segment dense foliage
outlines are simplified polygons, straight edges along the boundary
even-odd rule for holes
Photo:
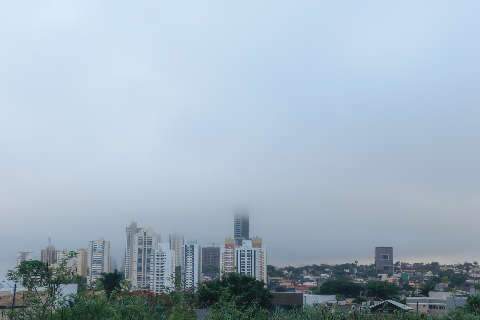
[[[24,261],[15,270],[8,272],[8,279],[22,284],[27,290],[23,295],[24,303],[30,307],[22,309],[15,312],[15,319],[41,319],[45,319],[52,314],[53,310],[58,306],[60,293],[59,289],[61,284],[73,282],[73,279],[67,274],[64,264],[55,269],[51,268],[42,262],[33,260],[34,261]]]
[[[340,278],[335,280],[329,280],[325,282],[318,288],[313,291],[314,293],[319,294],[323,294],[338,295],[349,298],[354,298],[359,296],[363,290],[363,286],[345,278]]]
[[[470,296],[467,301],[467,310],[472,313],[478,315],[480,315],[480,295],[476,295],[474,296]]]
[[[71,306],[64,306],[52,314],[48,320],[99,320],[103,319],[120,320],[147,320],[166,319],[167,310],[165,310],[161,304],[149,304],[144,297],[134,296],[116,296],[109,299],[103,295],[96,295],[92,296],[84,295],[80,295],[75,300]]]
[[[108,298],[112,295],[113,292],[122,290],[121,289],[121,283],[123,276],[116,270],[112,273],[107,273],[103,274],[103,275],[99,282],[100,283]]]
[[[393,284],[383,281],[370,281],[367,285],[367,296],[373,298],[377,300],[382,299],[380,300],[387,299],[391,299],[395,297],[399,294],[399,287]]]
[[[16,270],[9,273],[9,279],[22,282],[27,289],[24,302],[27,308],[12,310],[8,315],[8,320],[196,320],[194,309],[200,307],[208,307],[207,320],[381,320],[421,320],[429,318],[415,313],[395,314],[374,314],[358,311],[342,312],[337,310],[320,307],[309,307],[286,311],[270,309],[270,295],[264,284],[253,279],[235,274],[202,285],[197,294],[176,292],[166,295],[157,295],[145,292],[129,292],[121,283],[121,275],[116,272],[104,275],[100,281],[101,285],[94,290],[86,290],[68,299],[59,299],[59,284],[79,280],[71,278],[63,272],[61,267],[53,269],[37,261],[29,261],[21,264]],[[380,298],[390,297],[398,292],[398,288],[384,282],[374,281],[362,286],[346,279],[326,281],[320,289],[330,294],[355,295],[363,290],[362,294],[366,294]],[[480,296],[473,296],[468,299],[467,306],[445,316],[436,316],[435,320],[480,320]]]
[[[249,306],[253,304],[267,309],[270,305],[270,293],[265,287],[263,282],[259,282],[252,278],[232,273],[220,279],[205,283],[201,285],[198,291],[198,298],[201,305],[205,307],[213,305],[221,301],[232,301],[236,306],[240,307]]]

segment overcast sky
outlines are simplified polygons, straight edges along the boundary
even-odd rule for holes
[[[167,240],[169,232],[178,232],[201,243],[221,242],[232,233],[232,210],[239,205],[250,208],[253,233],[264,238],[271,264],[372,261],[374,245],[394,245],[397,259],[439,259],[461,261],[480,258],[479,232],[480,220],[480,41],[480,1],[257,1],[96,1],[4,1],[0,10],[0,272],[13,265],[17,250],[33,250],[37,256],[49,237],[59,249],[85,247],[89,239],[108,238],[120,265],[125,225],[135,219],[140,225],[153,227]]]

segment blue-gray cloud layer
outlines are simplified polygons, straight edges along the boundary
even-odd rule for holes
[[[0,235],[1,267],[12,265],[17,249],[39,250],[50,235],[58,247],[83,247],[91,238],[104,237],[110,239],[118,257],[123,247],[123,228],[131,219],[156,228],[164,235],[173,230],[204,242],[218,242],[231,233],[231,209],[240,204],[251,208],[254,232],[266,240],[273,263],[327,262],[370,258],[374,245],[394,245],[401,257],[479,257],[478,233],[479,213],[480,57],[478,1],[334,1],[142,1],[9,1],[0,6]]]

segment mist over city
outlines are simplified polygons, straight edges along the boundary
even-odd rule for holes
[[[129,250],[127,226],[136,223],[131,239],[144,232],[154,244],[151,249],[180,258],[188,242],[199,252],[206,247],[219,248],[213,259],[219,259],[218,276],[225,271],[224,259],[232,259],[232,273],[237,266],[234,250],[251,250],[261,256],[261,272],[252,277],[269,285],[267,272],[280,276],[284,269],[266,271],[267,265],[277,268],[348,264],[378,266],[376,247],[394,248],[385,254],[393,263],[387,274],[401,273],[401,263],[430,262],[452,265],[479,261],[480,182],[480,82],[479,1],[404,1],[396,3],[377,1],[251,1],[235,2],[97,1],[8,1],[0,5],[0,279],[24,261],[41,261],[50,266],[72,255],[92,255],[98,246],[108,251],[108,271],[103,264],[97,276],[116,269],[129,281],[127,263],[134,264],[133,245]],[[248,217],[248,235],[234,236],[234,216],[240,212]],[[97,278],[88,278],[93,265],[85,265],[86,284],[94,284]],[[141,286],[132,275],[133,288],[147,289],[146,277]],[[172,235],[181,236],[182,244],[173,249]],[[315,270],[316,278],[331,271]],[[374,271],[365,269],[365,280]],[[233,257],[223,257],[228,248]]]

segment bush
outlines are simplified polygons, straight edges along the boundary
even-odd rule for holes
[[[203,307],[209,306],[226,301],[232,301],[236,306],[241,308],[253,305],[258,305],[259,307],[266,308],[270,307],[270,302],[271,296],[269,291],[265,287],[264,283],[256,280],[250,277],[239,275],[235,273],[232,273],[220,279],[205,283],[200,286],[198,293],[199,304]]]
[[[329,280],[325,282],[318,288],[312,291],[315,294],[329,294],[340,295],[349,298],[354,298],[359,296],[363,290],[363,286],[352,281],[348,279],[340,278],[341,279]]]
[[[397,296],[399,292],[399,287],[393,284],[383,281],[370,281],[367,285],[367,294],[369,297],[373,297],[381,299],[389,299],[393,298]]]
[[[212,306],[209,311],[207,318],[207,320],[268,320],[269,318],[267,310],[260,307],[256,305],[240,308],[233,301],[223,301],[216,304]]]
[[[145,297],[128,295],[121,295],[113,296],[109,299],[103,295],[96,295],[92,296],[82,295],[77,297],[71,306],[65,306],[52,314],[51,320],[102,320],[106,319],[117,320],[151,320],[166,319],[166,310],[159,305],[150,305]]]

